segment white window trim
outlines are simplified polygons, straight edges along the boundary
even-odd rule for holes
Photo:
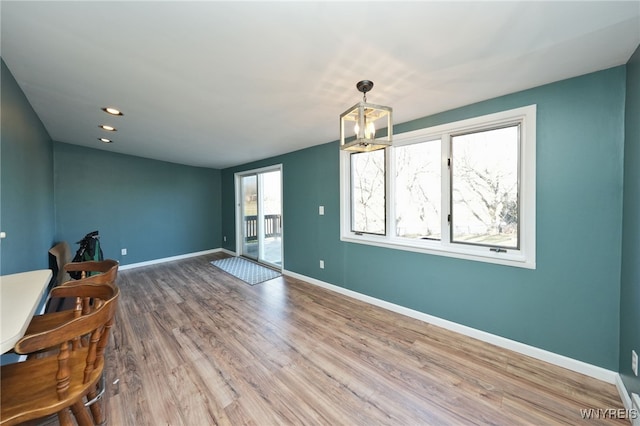
[[[395,135],[393,144],[397,146],[413,143],[417,139],[424,141],[443,138],[441,159],[443,174],[448,172],[446,162],[450,155],[450,134],[518,121],[522,122],[520,153],[520,201],[519,221],[520,229],[520,248],[502,253],[491,252],[488,247],[467,245],[449,242],[449,225],[446,218],[450,208],[449,179],[442,178],[442,240],[438,241],[409,239],[390,235],[393,231],[393,196],[392,179],[387,179],[387,213],[386,236],[359,234],[351,231],[350,152],[340,151],[340,216],[341,241],[423,253],[517,267],[532,269],[536,269],[536,104],[523,107]],[[389,167],[393,155],[393,148],[386,148],[391,151],[386,160]]]

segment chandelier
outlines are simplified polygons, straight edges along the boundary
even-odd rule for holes
[[[363,100],[352,107],[340,115],[340,149],[352,152],[368,152],[386,148],[392,144],[392,108],[368,103],[366,95],[373,87],[373,82],[368,80],[364,80],[357,83],[356,88],[363,93]],[[376,125],[378,129],[386,127],[387,131],[386,136],[376,139]]]

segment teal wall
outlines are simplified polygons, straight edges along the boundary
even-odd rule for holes
[[[223,170],[223,234],[228,236],[226,248],[234,250],[233,172],[283,163],[284,219],[284,265],[285,269],[458,323],[613,370],[618,370],[620,294],[623,142],[624,137],[625,67],[621,66],[490,100],[395,126],[397,133],[537,103],[537,270],[531,270],[343,242],[339,238],[339,162],[337,141],[250,164]],[[318,205],[325,205],[325,216],[318,216]],[[318,259],[325,259],[325,270],[318,269]]]
[[[57,142],[54,144],[56,240],[69,242],[74,253],[78,246],[74,244],[87,233],[96,230],[100,231],[102,247],[105,257],[119,260],[123,265],[201,251],[220,247],[220,191],[220,170],[194,167],[124,155]],[[120,254],[121,248],[126,248],[128,253],[125,257]]]
[[[640,166],[640,46],[636,51],[627,65],[626,114],[625,128],[624,175],[624,196],[621,287],[620,322],[620,373],[627,390],[631,392],[640,393],[640,379],[631,372],[631,351],[635,350],[640,356]]]
[[[0,274],[8,274],[37,269],[47,269],[49,264],[47,251],[52,245],[54,231],[53,162],[52,141],[40,120],[35,113],[3,60],[0,59],[1,100],[0,139],[0,229],[7,233],[7,238],[0,240]]]

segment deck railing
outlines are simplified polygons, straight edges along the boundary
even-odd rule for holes
[[[282,232],[282,218],[280,214],[272,214],[268,215],[264,215],[264,233],[265,238],[281,236]],[[245,241],[248,242],[257,241],[258,231],[257,229],[258,219],[257,215],[244,216],[245,230]]]

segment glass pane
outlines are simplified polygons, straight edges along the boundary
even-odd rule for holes
[[[385,222],[386,209],[385,202],[385,149],[376,151],[351,154],[351,163],[352,231],[384,235],[386,233]]]
[[[242,188],[243,202],[242,206],[243,218],[243,242],[242,253],[246,256],[258,259],[258,218],[257,201],[258,197],[257,188],[257,176],[254,175],[242,177]]]
[[[518,231],[518,161],[519,125],[508,127],[461,135],[452,137],[451,145],[452,153],[452,241],[456,242],[510,248],[519,248]]]
[[[417,144],[395,147],[395,195],[396,235],[400,237],[422,239],[434,239],[439,240],[441,236],[441,139]]]
[[[263,216],[262,242],[261,259],[268,263],[276,265],[281,265],[282,261],[282,215],[281,208],[282,204],[281,193],[281,171],[277,170],[260,174],[261,184],[261,197]]]

